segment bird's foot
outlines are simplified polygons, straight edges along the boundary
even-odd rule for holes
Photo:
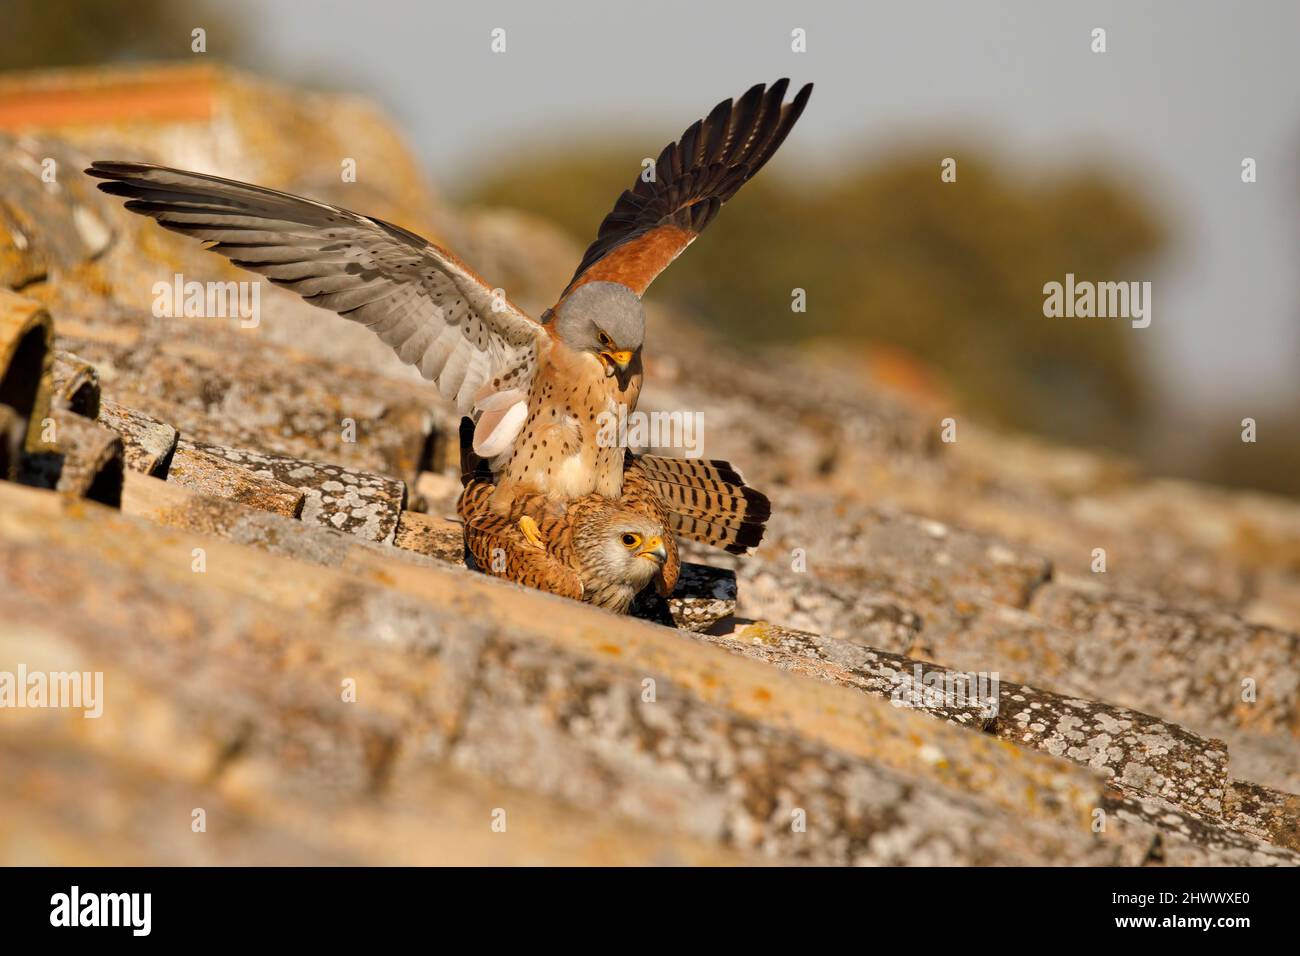
[[[531,517],[526,515],[519,518],[518,525],[527,540],[536,547],[545,551],[545,546],[541,537],[537,522]]]

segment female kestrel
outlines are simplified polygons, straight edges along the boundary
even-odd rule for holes
[[[491,462],[498,481],[494,505],[504,511],[515,494],[541,494],[562,501],[596,493],[617,500],[623,487],[623,449],[599,441],[599,417],[623,404],[631,411],[639,397],[645,317],[640,298],[653,279],[700,233],[726,201],[771,158],[799,117],[811,93],[811,83],[784,103],[788,79],[755,86],[736,101],[725,100],[660,153],[653,179],[642,177],[620,197],[557,303],[537,322],[451,253],[395,225],[321,202],[203,174],[132,162],[99,161],[86,170],[106,193],[127,198],[126,209],[155,218],[163,227],[201,239],[230,260],[300,294],[308,301],[369,327],[476,421],[473,447]]]
[[[673,591],[681,567],[674,533],[741,555],[761,541],[771,509],[766,496],[748,487],[725,461],[702,462],[627,454],[621,496],[617,501],[594,493],[571,500],[560,510],[549,497],[536,493],[515,496],[505,513],[494,507],[492,470],[472,450],[473,423],[466,417],[461,424],[461,459],[463,490],[457,508],[464,525],[465,545],[479,571],[623,613],[643,588],[653,580],[659,594],[666,597]]]
[[[465,524],[465,544],[480,571],[624,614],[639,592],[654,580],[658,594],[670,595],[679,569],[675,540],[663,522],[622,502],[591,494],[569,501],[562,515],[545,507],[543,495],[516,496],[507,515],[492,509],[493,483],[488,479],[477,479],[465,488],[458,507]]]

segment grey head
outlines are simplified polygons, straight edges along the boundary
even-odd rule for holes
[[[567,296],[555,311],[556,334],[560,341],[576,351],[588,352],[597,356],[605,366],[607,375],[619,374],[621,378],[627,375],[630,367],[639,357],[645,334],[645,312],[640,300],[628,287],[610,281],[593,281],[580,286]]]

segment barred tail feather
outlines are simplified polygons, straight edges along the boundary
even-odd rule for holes
[[[765,530],[765,524],[771,513],[770,502],[765,495],[745,485],[742,478],[727,462],[669,458],[645,455],[635,459],[663,501],[672,528],[678,535],[738,554],[742,554],[761,543]]]
[[[692,486],[703,487],[717,482],[742,486],[744,482],[740,474],[726,461],[661,457],[652,455],[642,455],[636,459],[649,476],[665,481]]]
[[[738,527],[728,527],[697,518],[680,515],[670,511],[669,520],[671,528],[677,535],[722,549],[733,554],[744,554],[761,542],[765,531],[765,524],[743,524]]]

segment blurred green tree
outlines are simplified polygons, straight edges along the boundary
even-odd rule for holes
[[[191,58],[191,32],[196,26],[206,29],[210,37],[222,36],[222,49],[240,49],[238,20],[219,4],[202,0],[5,0],[0,15],[0,68],[11,70],[110,63],[116,61]]]

